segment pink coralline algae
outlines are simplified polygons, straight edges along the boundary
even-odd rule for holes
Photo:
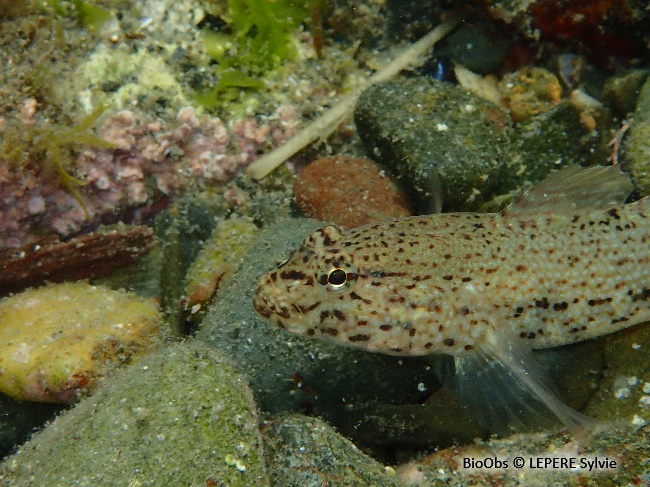
[[[86,207],[88,215],[71,193],[51,175],[37,170],[37,164],[27,165],[19,171],[12,168],[11,162],[0,159],[0,249],[24,245],[50,233],[68,236],[101,221],[103,215],[130,208],[150,205],[163,196],[181,190],[194,181],[201,181],[208,185],[221,184],[259,157],[260,153],[271,149],[296,133],[299,123],[299,116],[291,106],[282,106],[268,116],[250,116],[225,123],[218,117],[206,116],[199,118],[191,106],[180,110],[175,121],[166,124],[149,118],[134,111],[121,111],[111,116],[97,135],[114,144],[115,149],[89,148],[78,152],[70,173],[87,184],[77,187]]]

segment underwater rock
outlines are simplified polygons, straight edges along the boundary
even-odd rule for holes
[[[268,487],[255,405],[246,383],[219,354],[195,341],[189,341],[161,348],[114,377],[108,378],[94,396],[84,399],[72,410],[61,415],[0,465],[0,482],[5,487],[26,486],[101,486],[226,485],[233,487]]]
[[[500,66],[510,47],[511,42],[495,24],[480,23],[464,23],[446,37],[436,49],[436,54],[448,57],[455,62],[476,73],[485,74],[491,73]]]
[[[31,289],[0,301],[0,361],[2,365],[0,377],[0,391],[17,399],[46,402],[73,403],[78,399],[79,393],[93,390],[99,378],[105,375],[111,367],[130,362],[137,353],[149,348],[161,339],[164,332],[161,315],[156,304],[131,293],[79,282],[47,285],[36,289]]]
[[[500,87],[504,101],[508,108],[514,121],[519,122],[524,121],[534,115],[548,111],[560,102],[562,95],[562,86],[556,76],[546,69],[533,67],[525,67],[504,76],[500,82]]]
[[[59,404],[18,401],[4,394],[0,394],[0,457],[3,457],[12,451],[16,445],[21,444],[29,438],[35,430],[54,418],[65,406]]]
[[[247,252],[258,233],[258,229],[249,218],[234,217],[218,223],[209,239],[205,243],[188,269],[185,280],[184,307],[194,317],[199,310],[207,306],[219,288],[226,285],[242,262],[243,257]]]
[[[309,217],[335,224],[347,228],[352,228],[386,219],[410,216],[409,203],[389,177],[383,174],[381,168],[373,161],[365,158],[341,155],[317,159],[312,162],[298,174],[294,184],[294,195],[298,208]]]
[[[613,108],[619,114],[624,117],[629,113],[634,111],[641,89],[648,78],[650,71],[646,69],[636,69],[613,76],[606,81],[601,94],[603,101]]]
[[[226,287],[219,291],[196,336],[230,358],[237,370],[247,376],[259,408],[265,412],[306,411],[331,419],[360,405],[379,402],[393,404],[422,402],[439,383],[427,357],[407,358],[375,354],[299,336],[274,327],[256,314],[252,304],[254,290],[257,279],[284,259],[311,231],[324,225],[319,221],[300,219],[287,219],[264,228],[250,251],[244,258],[244,263]]]
[[[604,339],[603,360],[604,364],[602,377],[597,383],[597,388],[587,405],[586,410],[587,414],[600,418],[606,421],[618,421],[629,422],[636,418],[650,423],[650,367],[646,364],[650,364],[650,325],[646,323],[620,331]]]
[[[385,467],[359,450],[355,445],[341,435],[330,425],[319,419],[296,415],[289,415],[269,421],[263,431],[266,456],[274,486],[281,487],[320,487],[324,485],[331,485],[353,487],[379,486],[386,487],[396,487],[398,483],[394,471]]]
[[[494,198],[543,179],[552,171],[587,160],[591,146],[596,143],[594,127],[584,121],[585,114],[571,102],[560,99],[561,88],[556,78],[544,70],[523,70],[512,75],[520,83],[514,86],[511,78],[504,79],[504,100],[519,122],[513,129],[511,115],[502,108],[456,86],[425,78],[401,79],[373,86],[362,94],[355,112],[355,122],[369,154],[387,166],[405,186],[406,193],[416,199],[419,213],[430,213],[437,209],[436,198],[441,196],[444,211],[464,211],[482,209],[483,205]]]
[[[530,117],[519,123],[512,135],[508,158],[504,162],[504,171],[501,177],[499,194],[503,194],[519,186],[525,181],[535,182],[543,180],[551,171],[588,161],[590,145],[597,143],[592,130],[582,122],[580,111],[567,101],[560,101],[555,107]]]
[[[478,208],[482,202],[489,199],[497,183],[499,170],[506,155],[511,130],[509,115],[500,108],[454,85],[423,77],[399,79],[371,86],[361,95],[354,114],[356,126],[369,154],[387,166],[405,185],[424,213],[436,208],[435,199],[441,197],[445,210],[470,210]]]
[[[497,485],[504,487],[529,486],[556,486],[576,487],[588,485],[609,486],[643,485],[647,476],[647,459],[650,454],[650,435],[647,428],[628,423],[607,423],[595,434],[583,441],[577,441],[568,435],[522,434],[502,439],[493,439],[441,450],[424,457],[399,466],[396,470],[402,486],[411,487],[435,487],[439,486],[458,487]],[[561,460],[573,459],[578,468],[559,468]],[[582,465],[581,461],[593,461],[597,458],[600,462],[600,466],[589,470],[587,464]],[[545,459],[555,459],[556,468],[544,467]],[[515,466],[515,461],[518,457],[524,461],[523,466]],[[487,459],[487,469],[481,463]]]
[[[640,118],[630,123],[629,129],[623,144],[623,152],[625,160],[640,196],[642,197],[650,195],[650,116],[648,119]]]
[[[623,140],[623,154],[628,167],[640,196],[646,196],[650,195],[650,78],[648,78],[640,89],[633,120],[629,124],[629,128]]]

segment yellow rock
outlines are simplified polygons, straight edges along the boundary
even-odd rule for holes
[[[90,391],[96,386],[97,380],[113,366],[130,362],[134,354],[160,341],[163,332],[162,318],[157,305],[128,292],[78,282],[47,285],[0,300],[0,391],[18,399],[44,402],[71,403],[76,401],[80,392]]]

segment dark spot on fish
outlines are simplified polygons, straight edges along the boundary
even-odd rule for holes
[[[382,326],[381,324],[379,328],[383,331],[389,331],[394,327],[391,325],[387,324],[383,324]]]
[[[620,220],[620,217],[616,208],[611,208],[607,213],[612,217],[617,220]]]
[[[548,308],[550,304],[547,298],[545,297],[543,298],[535,301],[535,306],[539,308],[546,309]]]
[[[527,270],[527,267],[523,265],[517,265],[516,267],[516,271],[521,272]]]
[[[567,309],[568,307],[568,303],[564,301],[563,302],[555,303],[553,305],[553,309],[556,311],[562,311]]]
[[[449,347],[453,347],[455,344],[455,340],[452,338],[446,338],[443,343],[447,346]]]
[[[629,321],[629,318],[625,317],[620,317],[622,318],[615,318],[611,320],[611,324],[616,324],[616,323]]]
[[[396,272],[374,271],[370,271],[369,274],[372,277],[380,278],[389,277],[402,277],[404,276],[408,274],[405,272]]]
[[[650,297],[650,289],[646,288],[643,288],[642,291],[636,294],[632,295],[632,302],[641,301],[647,301]]]
[[[443,279],[448,280],[452,280],[453,278],[453,276],[449,275],[445,275],[444,277],[443,275]]]
[[[427,349],[431,348],[433,345],[433,343],[431,342],[427,342],[426,344],[425,342],[424,348]]]
[[[352,342],[359,342],[366,341],[370,340],[370,336],[366,334],[358,334],[347,337],[349,338],[347,339]]]
[[[345,320],[345,316],[343,312],[338,309],[333,311],[333,315],[340,321],[344,321]]]
[[[458,309],[458,313],[461,315],[468,315],[470,312],[468,307],[466,306],[464,306]]]
[[[464,277],[460,280],[463,282],[470,282],[472,280],[471,277]]]
[[[309,328],[308,330],[307,328],[306,335],[309,336],[314,336],[315,334],[315,330],[313,328]]]
[[[330,311],[328,310],[322,310],[320,314],[320,322],[323,323],[330,315]]]
[[[339,334],[339,330],[335,328],[331,327],[329,327],[322,330],[325,333],[330,335],[331,336],[336,336]]]
[[[468,344],[469,345],[465,345],[464,348],[467,351],[469,351],[473,349],[474,348],[473,346]]]
[[[373,302],[369,299],[367,299],[362,297],[355,292],[353,290],[349,295],[351,299],[357,300],[361,300],[366,304],[370,304]]]

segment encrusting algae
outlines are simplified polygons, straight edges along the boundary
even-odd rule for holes
[[[329,225],[309,235],[287,261],[259,280],[253,303],[259,314],[283,329],[373,351],[397,355],[449,354],[455,358],[455,371],[468,398],[486,410],[486,418],[497,423],[505,416],[536,412],[540,401],[576,434],[590,428],[593,423],[558,400],[530,361],[529,350],[561,346],[610,333],[650,318],[650,256],[646,250],[650,236],[650,198],[622,205],[632,188],[628,177],[614,167],[572,167],[556,172],[500,214],[452,213],[391,220],[346,231]],[[482,398],[466,389],[483,385]],[[499,384],[504,391],[484,390]]]
[[[48,285],[26,291],[0,301],[0,391],[19,400],[60,403],[74,403],[81,392],[91,391],[103,375],[113,366],[132,362],[133,356],[161,341],[163,333],[162,317],[157,305],[132,293],[117,291],[101,286],[96,286],[83,282]]]

